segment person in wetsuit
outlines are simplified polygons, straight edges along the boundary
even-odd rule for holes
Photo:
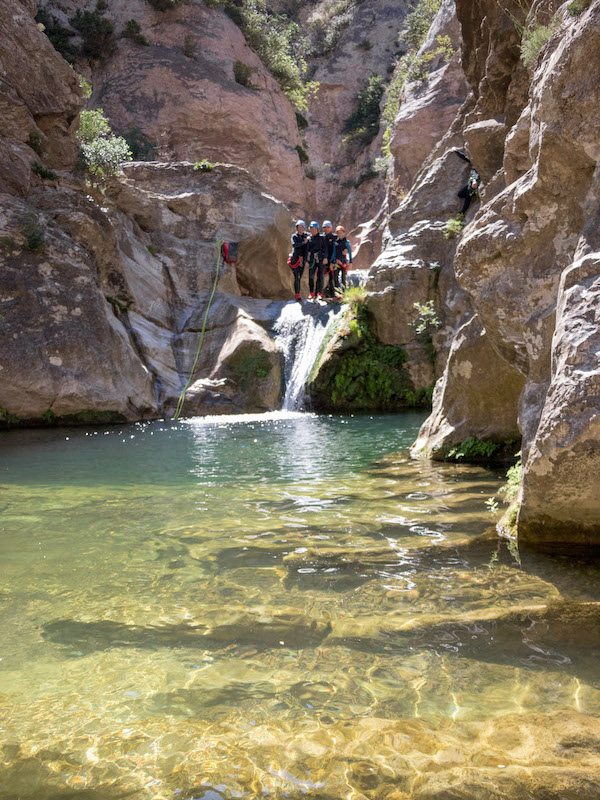
[[[307,261],[309,269],[309,299],[322,299],[324,269],[327,258],[327,245],[325,239],[319,232],[319,227],[317,221],[311,221],[309,230],[310,234],[307,244]]]
[[[296,224],[296,232],[292,235],[291,240],[293,249],[288,260],[288,264],[293,271],[295,299],[297,302],[301,302],[301,281],[304,272],[307,256],[307,245],[309,236],[305,229],[305,221],[300,219]]]
[[[461,212],[464,216],[466,214],[474,198],[478,195],[480,184],[480,176],[476,169],[472,167],[469,176],[467,184],[456,193],[458,197],[464,200]]]
[[[347,238],[345,228],[339,225],[336,229],[336,242],[335,279],[335,289],[346,288],[346,280],[349,264],[352,264],[352,251],[350,243]]]
[[[335,297],[335,270],[336,248],[336,237],[333,231],[333,226],[330,220],[323,221],[323,236],[327,245],[327,253],[324,271],[328,279],[328,283],[325,291],[326,297],[331,298]]]

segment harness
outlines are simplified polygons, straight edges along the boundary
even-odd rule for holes
[[[296,269],[300,267],[304,259],[300,256],[296,262],[292,264],[292,259],[290,256],[287,261],[287,262],[290,267],[292,270]]]

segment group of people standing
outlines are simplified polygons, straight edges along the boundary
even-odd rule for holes
[[[294,276],[294,289],[296,301],[301,302],[301,284],[305,268],[308,266],[309,300],[324,300],[324,294],[328,298],[334,298],[338,290],[346,287],[346,277],[349,266],[352,262],[352,251],[343,226],[337,226],[334,234],[332,221],[326,219],[323,223],[323,233],[321,233],[317,221],[311,221],[307,232],[305,220],[297,220],[296,231],[292,236],[292,252],[287,260]]]

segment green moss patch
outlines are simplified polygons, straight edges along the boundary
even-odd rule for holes
[[[356,303],[350,306],[337,330],[337,341],[321,366],[322,353],[317,361],[317,367],[309,382],[313,405],[316,409],[324,411],[361,411],[396,410],[412,407],[426,407],[430,402],[431,394],[429,389],[416,390],[408,371],[403,367],[408,357],[403,347],[384,345],[378,342],[370,327],[366,303]]]

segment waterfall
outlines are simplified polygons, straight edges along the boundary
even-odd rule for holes
[[[288,411],[301,410],[306,396],[305,387],[310,374],[328,332],[331,328],[340,309],[312,304],[289,303],[284,306],[280,315],[274,326],[275,338],[278,347],[284,354],[285,393],[282,410]]]

